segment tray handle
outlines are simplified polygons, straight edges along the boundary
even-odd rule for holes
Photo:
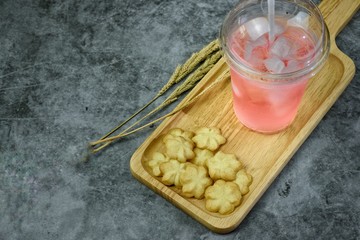
[[[325,21],[328,27],[330,34],[331,42],[335,42],[335,39],[339,32],[343,29],[353,16],[358,10],[360,6],[360,0],[324,0],[320,3],[319,8],[323,15]]]

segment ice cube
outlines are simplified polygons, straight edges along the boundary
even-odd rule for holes
[[[271,95],[268,99],[271,105],[273,114],[280,119],[284,119],[288,118],[289,114],[291,114],[294,110],[293,111],[294,106],[291,104],[289,104],[289,98],[287,97],[289,96],[283,95],[287,93],[283,91],[278,95]]]
[[[253,67],[257,68],[262,65],[263,65],[263,61],[267,56],[268,40],[267,38],[264,34],[263,36],[259,38],[255,41],[250,41],[246,42],[244,52],[244,59],[247,63]]]
[[[252,44],[254,48],[257,47],[261,46],[262,47],[266,48],[268,45],[268,38],[264,35],[262,35],[262,36],[257,39],[257,40],[252,42]]]
[[[269,32],[269,25],[268,20],[264,17],[257,17],[259,18],[255,18],[245,23],[244,25],[252,41],[254,41],[256,40],[264,34],[268,32]]]
[[[233,40],[230,45],[233,53],[239,58],[242,56],[242,52],[243,52],[241,45],[237,42],[239,41]]]
[[[292,18],[287,21],[287,24],[288,26],[301,27],[305,29],[307,29],[309,24],[309,20],[310,16],[306,13],[301,11],[298,13]]]
[[[285,67],[285,65],[283,61],[277,57],[275,56],[272,57],[265,60],[264,61],[265,66],[268,71],[274,73],[281,73]]]
[[[244,59],[248,62],[253,62],[254,57],[255,58],[259,58],[262,60],[264,59],[264,55],[262,49],[267,49],[268,45],[268,40],[266,36],[264,34],[263,36],[259,38],[255,41],[248,41],[245,46]]]
[[[240,38],[244,38],[246,34],[246,29],[244,25],[241,25],[238,30],[239,30],[239,36]]]
[[[302,67],[301,66],[300,62],[299,62],[295,60],[289,60],[286,66],[283,70],[282,72],[285,73],[293,72],[298,70]]]
[[[267,58],[267,50],[265,47],[259,46],[253,48],[249,60],[247,60],[248,64],[252,66],[252,67],[262,71],[265,70],[265,71],[267,70],[262,68],[264,68],[263,64],[264,65],[263,61]]]
[[[268,102],[271,104],[274,110],[274,113],[280,113],[280,114],[276,114],[281,116],[282,115],[281,112],[282,110],[286,105],[287,100],[286,96],[286,92],[283,91],[283,89],[280,89],[276,90],[275,88],[268,92],[267,97]]]
[[[270,53],[271,53],[281,58],[284,58],[288,56],[290,52],[292,47],[292,43],[287,39],[284,37],[278,37],[280,38],[276,39],[270,49]]]
[[[251,42],[247,42],[245,48],[244,56],[244,60],[248,62],[251,60],[252,52],[254,48],[253,44]]]
[[[274,35],[277,36],[282,34],[283,32],[284,34],[285,28],[285,27],[278,23],[275,23],[274,28]]]

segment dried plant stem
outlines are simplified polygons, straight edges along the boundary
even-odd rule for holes
[[[181,68],[180,64],[175,70],[175,71],[170,78],[170,79],[166,85],[164,86],[162,90],[159,91],[157,95],[141,108],[129,117],[124,121],[110,131],[106,134],[99,139],[102,139],[106,138],[111,135],[127,123],[144,110],[161,96],[167,89],[164,88],[166,86],[171,84],[174,80],[178,78]],[[168,86],[169,89],[172,86]]]
[[[145,105],[136,112],[129,117],[124,121],[110,131],[106,134],[99,139],[102,139],[106,138],[111,135],[127,123],[141,112],[154,102],[159,97],[156,97],[151,100]]]
[[[172,92],[164,102],[165,105],[167,101],[173,101],[173,99],[177,99],[181,94],[192,88],[196,85],[198,81],[202,79],[218,61],[221,57],[221,53],[222,52],[218,51],[206,59],[204,63],[192,74],[177,88]]]
[[[172,77],[164,87],[159,91],[158,95],[162,95],[172,86],[180,81],[194,70],[199,64],[207,59],[209,55],[210,55],[214,52],[219,50],[219,43],[218,39],[216,39],[211,42],[197,53],[193,53],[189,59],[182,65],[179,65],[173,75],[176,73],[176,76]]]
[[[197,53],[193,53],[189,59],[182,65],[178,65],[169,80],[156,95],[156,96],[141,108],[106,134],[99,139],[104,139],[111,135],[127,123],[144,110],[161,96],[172,86],[180,81],[190,73],[202,62],[212,53],[219,50],[219,43],[217,39],[211,42]]]
[[[164,102],[147,114],[127,128],[117,135],[117,137],[127,132],[143,121],[150,116],[177,100],[180,95],[188,90],[192,88],[196,85],[198,81],[202,79],[217,62],[221,57],[221,53],[222,52],[218,51],[206,59],[204,63],[189,76],[180,86],[176,88]],[[103,145],[99,147],[94,149],[94,153],[95,152],[99,151],[111,143],[106,143],[106,146]],[[90,144],[94,146],[98,144],[98,141],[97,141]],[[100,139],[101,140],[107,138],[109,135]]]
[[[147,118],[164,108],[170,104],[176,101],[180,96],[182,94],[196,85],[198,81],[202,79],[216,63],[221,57],[221,52],[217,51],[214,55],[210,56],[196,71],[191,75],[179,86],[168,96],[164,102],[163,102],[157,107],[140,119],[126,129],[121,133],[120,134],[126,132],[143,121]]]
[[[184,109],[190,105],[197,100],[206,93],[212,89],[218,84],[224,80],[229,78],[230,76],[229,70],[226,70],[211,84],[206,88],[199,94],[192,98],[190,100],[180,107],[167,114],[148,123],[142,126],[131,131],[125,132],[116,136],[96,141],[96,142],[91,143],[95,145],[97,144],[106,143],[100,147],[97,149],[93,150],[93,152],[97,152],[103,148],[101,147],[113,141],[129,135],[139,131],[155,123],[173,115]]]

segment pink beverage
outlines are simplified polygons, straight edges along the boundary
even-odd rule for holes
[[[329,33],[319,10],[311,0],[242,0],[227,15],[222,26],[220,34],[220,41],[224,56],[230,68],[233,97],[234,112],[241,123],[252,130],[264,133],[272,133],[280,131],[290,125],[296,116],[302,97],[306,89],[308,80],[318,72],[327,59],[329,51]]]
[[[301,78],[294,82],[290,82],[285,84],[270,84],[259,81],[249,81],[233,67],[231,67],[231,77],[232,81],[234,111],[237,116],[245,126],[254,130],[262,132],[275,132],[285,128],[292,122],[295,117],[308,80],[308,76]],[[234,31],[230,37],[230,48],[238,58],[250,67],[260,72],[277,74],[288,73],[302,69],[314,57],[315,41],[312,37],[305,29],[300,26],[287,25],[288,19],[282,18],[277,18],[276,23],[276,33],[273,42],[269,42],[269,34],[266,33],[254,40],[248,34],[244,25]]]

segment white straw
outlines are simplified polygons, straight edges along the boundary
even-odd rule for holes
[[[275,0],[267,0],[268,4],[268,12],[269,30],[269,40],[271,44],[274,40],[275,16]]]

